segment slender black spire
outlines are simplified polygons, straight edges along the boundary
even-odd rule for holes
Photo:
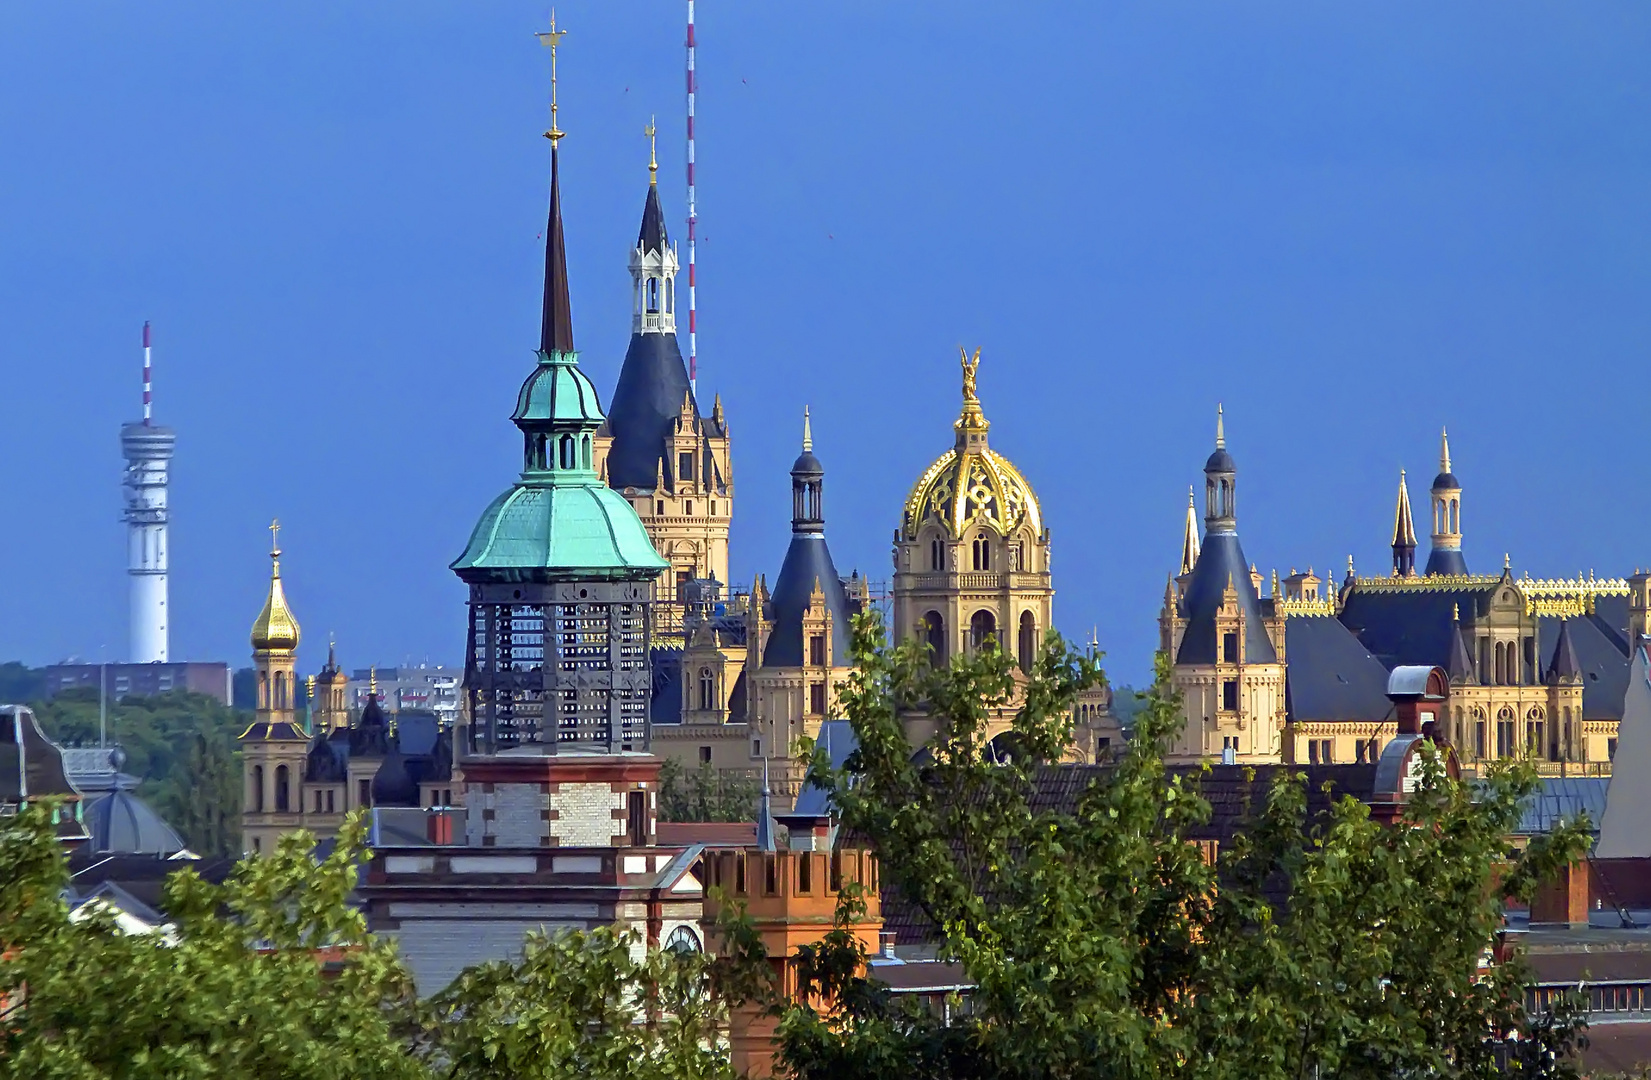
[[[545,353],[574,351],[564,237],[560,204],[557,140],[552,139],[552,181],[546,239],[546,262],[540,351]]]
[[[1393,575],[1401,578],[1415,576],[1414,561],[1417,544],[1405,472],[1402,468],[1396,506],[1394,531],[1391,543],[1393,554]]]
[[[1548,677],[1549,682],[1574,681],[1581,678],[1581,666],[1568,629],[1568,621],[1562,618],[1560,624],[1560,629],[1549,668]]]

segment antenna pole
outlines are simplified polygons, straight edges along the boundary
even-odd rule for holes
[[[696,68],[695,0],[687,0],[686,73],[686,123],[687,157],[686,161],[688,229],[688,340],[689,346],[688,369],[691,387],[697,397],[696,241],[697,237],[695,124],[697,79]]]
[[[143,326],[142,336],[143,358],[143,389],[142,393],[143,415],[143,423],[145,427],[151,426],[152,402],[152,364],[150,323],[146,320]]]

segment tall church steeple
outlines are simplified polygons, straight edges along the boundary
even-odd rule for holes
[[[1428,576],[1449,575],[1468,575],[1468,569],[1462,551],[1462,534],[1460,518],[1461,486],[1453,473],[1447,432],[1442,431],[1440,469],[1431,486],[1432,532],[1430,537],[1431,549],[1425,572]]]
[[[1393,572],[1396,577],[1415,577],[1414,559],[1417,545],[1405,472],[1401,469],[1395,516],[1394,534],[1391,543],[1393,554]]]

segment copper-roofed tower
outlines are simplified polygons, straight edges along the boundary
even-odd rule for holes
[[[1194,760],[1229,757],[1244,763],[1280,761],[1285,710],[1282,620],[1264,611],[1253,574],[1240,544],[1236,528],[1236,462],[1226,446],[1223,410],[1218,407],[1215,447],[1203,466],[1206,479],[1205,536],[1194,567],[1177,597],[1173,588],[1165,603],[1176,607],[1161,622],[1173,640],[1166,642],[1174,657],[1174,681],[1184,700],[1188,721],[1171,753],[1175,759]]]
[[[648,626],[654,579],[664,567],[631,507],[599,479],[594,460],[594,440],[604,418],[594,387],[579,367],[573,344],[559,188],[559,138],[553,103],[550,201],[541,342],[535,367],[521,387],[512,419],[523,436],[522,472],[516,482],[486,509],[452,569],[470,588],[465,684],[471,720],[464,749],[473,756],[529,751],[547,755],[575,747],[615,752],[647,748],[650,678]]]
[[[1401,470],[1395,515],[1394,533],[1391,543],[1393,554],[1393,572],[1395,577],[1406,578],[1415,576],[1414,560],[1417,545],[1405,473]]]
[[[656,599],[680,605],[686,582],[699,579],[728,580],[728,538],[733,496],[728,430],[719,397],[707,417],[701,413],[677,339],[678,256],[668,234],[657,182],[657,161],[652,148],[654,129],[650,123],[650,175],[638,237],[628,259],[633,288],[632,336],[606,418],[595,443],[596,469],[611,487],[623,493],[642,521],[658,553],[670,563],[671,571],[660,581]],[[680,618],[664,620],[674,627]]]
[[[1462,551],[1462,534],[1460,518],[1461,485],[1453,474],[1447,432],[1442,431],[1440,469],[1431,487],[1432,526],[1431,549],[1424,573],[1429,576],[1453,575],[1468,576],[1468,569]]]

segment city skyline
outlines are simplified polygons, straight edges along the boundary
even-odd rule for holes
[[[1081,54],[1034,14],[995,41],[991,85],[976,89],[951,64],[982,56],[961,8],[943,26],[865,6],[799,26],[756,8],[701,12],[701,398],[721,392],[738,442],[732,585],[779,571],[798,409],[811,406],[817,444],[832,466],[831,540],[842,570],[888,578],[887,538],[916,472],[950,441],[956,344],[983,348],[980,388],[995,444],[1015,459],[1042,502],[1053,536],[1056,626],[1079,641],[1096,625],[1116,679],[1141,682],[1156,638],[1153,618],[1180,547],[1184,494],[1212,445],[1217,401],[1243,478],[1245,547],[1261,569],[1385,570],[1397,469],[1430,476],[1441,425],[1451,428],[1469,567],[1557,576],[1629,573],[1647,517],[1629,491],[1636,415],[1622,382],[1648,326],[1633,286],[1644,286],[1645,87],[1622,81],[1651,24],[1627,7],[1616,38],[1567,21],[1495,25],[1477,56],[1389,37],[1364,43],[1375,17],[1321,13],[1290,42],[1269,39],[1266,13],[1190,26],[1178,10],[1094,15],[1101,85],[1079,82]],[[230,23],[198,7],[160,22],[97,8],[23,15],[0,86],[55,92],[55,125],[14,114],[24,152],[8,187],[42,211],[40,225],[5,224],[8,344],[23,408],[14,423],[46,461],[15,484],[27,526],[1,539],[0,656],[40,663],[126,641],[116,425],[137,413],[137,325],[155,321],[156,421],[175,428],[172,656],[240,662],[265,579],[267,519],[283,518],[283,572],[307,637],[300,669],[318,668],[331,629],[347,665],[404,654],[456,662],[464,592],[449,573],[474,509],[511,480],[509,437],[499,405],[530,368],[538,287],[547,74],[530,38],[543,13],[282,13],[236,41],[238,71],[212,56]],[[660,3],[627,22],[588,5],[563,5],[563,179],[583,212],[567,228],[581,360],[607,402],[628,328],[624,260],[647,181],[642,119],[658,114],[664,213],[681,232],[681,48],[678,5]],[[130,100],[100,100],[52,66],[95,23],[81,60],[137,87]],[[343,70],[348,50],[387,34],[382,85]],[[1342,96],[1258,114],[1234,145],[1243,109],[1334,85]],[[123,121],[95,153],[65,142],[101,109]],[[933,125],[908,127],[865,107],[880,86]],[[1338,84],[1315,49],[1360,53],[1363,73]],[[187,74],[223,79],[221,111],[188,99]],[[123,32],[157,47],[154,70],[114,47]],[[1077,146],[1065,109],[1099,117],[1092,145]],[[1244,79],[1241,51],[1270,47],[1271,74]],[[160,189],[214,160],[222,175],[191,178],[195,201]],[[778,40],[805,49],[789,68],[756,46]],[[824,84],[861,108],[826,109],[810,98]],[[1132,52],[1176,48],[1166,76]],[[98,173],[104,155],[143,164],[131,173]],[[898,77],[885,66],[901,44],[915,63]],[[22,571],[56,556],[69,564],[53,575]],[[994,129],[986,143],[969,138],[970,115]],[[1215,75],[1176,87],[1201,58]],[[1461,112],[1435,116],[1430,93]],[[967,168],[976,151],[999,170]]]

